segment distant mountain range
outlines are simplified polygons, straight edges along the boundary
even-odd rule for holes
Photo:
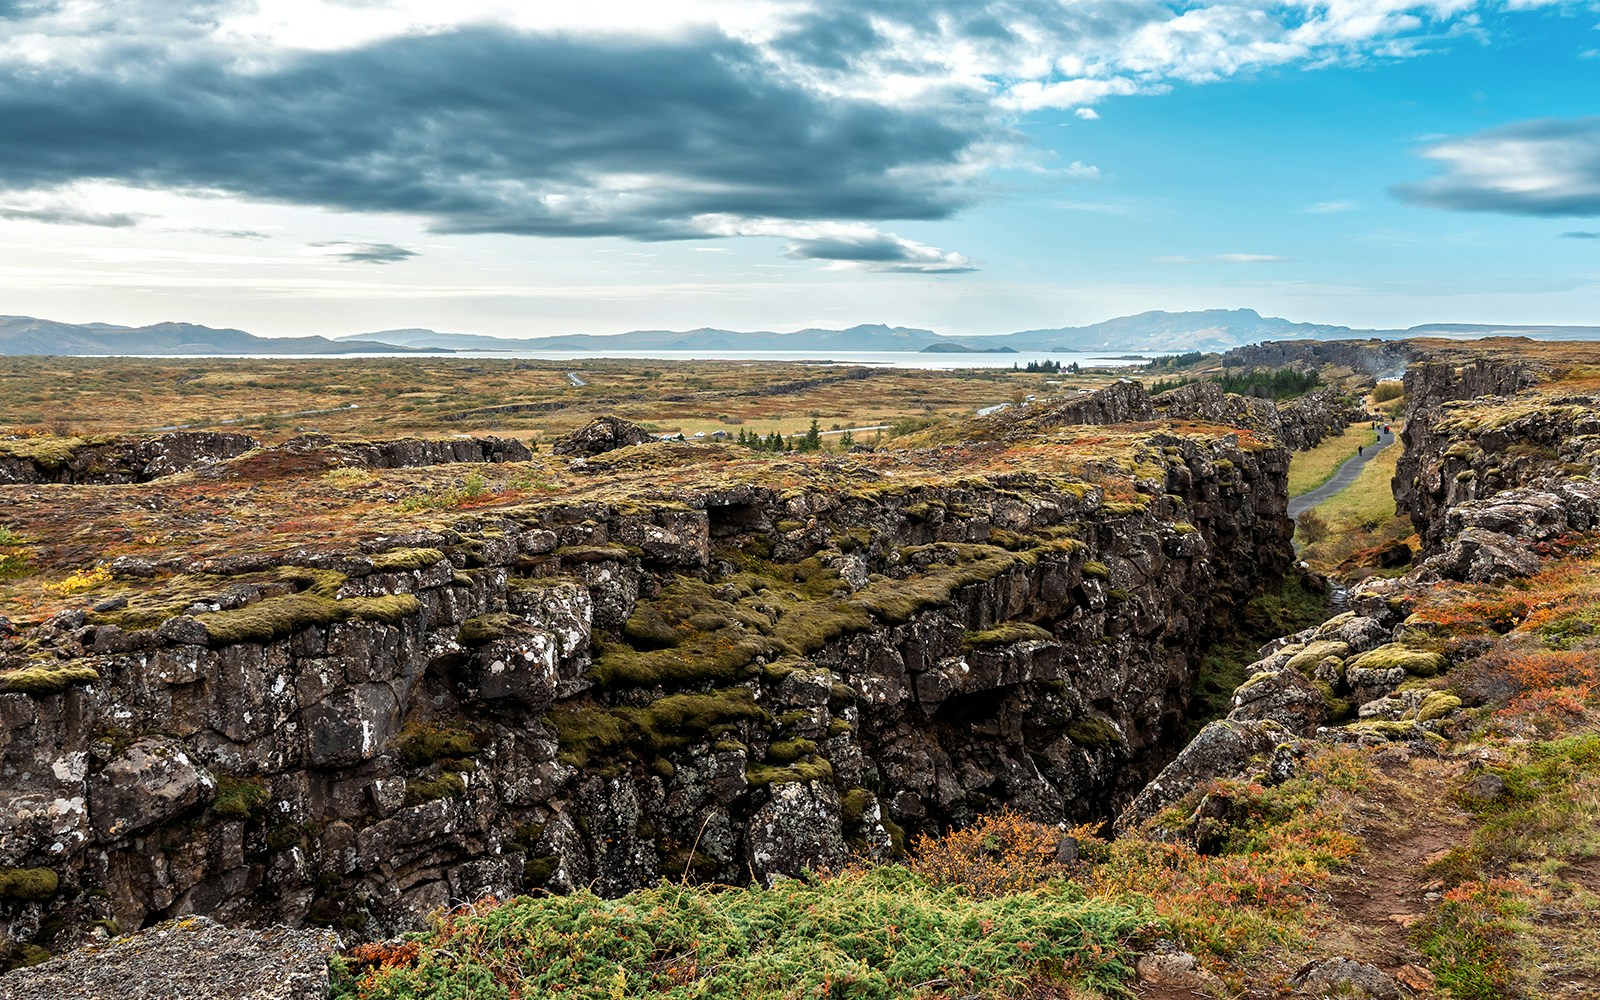
[[[512,353],[554,351],[601,355],[611,352],[652,352],[798,351],[821,357],[837,352],[1015,353],[1064,352],[1100,353],[1218,351],[1266,340],[1428,337],[1469,338],[1492,336],[1520,336],[1538,339],[1600,340],[1600,327],[1432,324],[1401,330],[1375,330],[1296,322],[1263,316],[1250,309],[1177,312],[1152,311],[1084,326],[1031,330],[987,336],[946,336],[925,329],[866,324],[843,329],[811,328],[789,332],[744,331],[704,328],[683,331],[647,330],[608,335],[576,334],[516,339],[408,328],[336,337],[260,337],[244,332],[175,322],[132,328],[101,323],[71,324],[18,316],[0,316],[0,355],[240,355],[504,352]]]
[[[926,329],[867,324],[839,330],[814,328],[785,333],[704,328],[682,331],[649,330],[607,335],[580,334],[513,339],[409,329],[364,333],[340,340],[374,340],[416,347],[434,347],[476,351],[569,351],[601,354],[607,351],[750,351],[974,353],[1069,352],[1095,353],[1223,351],[1245,344],[1269,340],[1429,337],[1472,338],[1490,336],[1524,336],[1536,339],[1600,339],[1600,327],[1433,324],[1411,328],[1379,330],[1297,322],[1263,316],[1251,309],[1176,312],[1152,311],[1084,326],[1031,330],[988,336],[947,336]]]
[[[369,341],[365,338],[342,338],[336,341],[320,336],[276,338],[259,337],[237,329],[218,329],[192,324],[170,322],[141,327],[128,327],[102,323],[72,324],[19,316],[0,316],[0,355],[148,355],[181,356],[204,355],[323,354],[333,355],[400,352],[441,353],[439,348],[424,346],[399,346]]]

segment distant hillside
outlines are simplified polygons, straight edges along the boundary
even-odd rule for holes
[[[810,351],[824,349],[867,352],[915,352],[933,344],[960,342],[928,330],[872,324],[865,324],[839,330],[810,328],[787,333],[704,328],[682,331],[646,330],[615,334],[575,334],[512,339],[411,329],[358,334],[343,340],[380,338],[388,342],[476,350],[559,351],[722,351],[731,350]]]
[[[646,330],[607,335],[579,334],[513,339],[409,329],[359,334],[354,337],[402,344],[472,350],[609,352],[614,351],[817,351],[950,353],[1032,351],[1096,352],[1222,350],[1262,340],[1321,339],[1380,335],[1370,331],[1268,318],[1248,309],[1172,313],[1156,311],[1118,318],[1087,326],[1034,330],[994,335],[948,336],[924,329],[865,324],[842,329],[810,328],[791,332],[749,331],[703,328],[682,331]]]
[[[259,337],[237,329],[218,329],[186,323],[163,323],[136,328],[99,323],[73,324],[20,316],[0,316],[0,355],[158,355],[355,354],[409,352],[441,353],[441,348],[396,346],[362,338],[336,341],[320,336],[281,338]]]
[[[1153,311],[1117,318],[1086,326],[1023,331],[994,338],[1019,350],[1108,351],[1188,351],[1195,350],[1220,351],[1261,340],[1332,339],[1374,335],[1373,331],[1355,331],[1348,327],[1294,322],[1277,318],[1263,317],[1251,309],[1217,310],[1179,312]]]

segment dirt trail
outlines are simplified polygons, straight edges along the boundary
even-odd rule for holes
[[[1428,871],[1428,865],[1468,839],[1470,817],[1447,797],[1464,767],[1456,762],[1417,759],[1388,773],[1393,781],[1361,811],[1371,819],[1361,832],[1368,850],[1333,886],[1329,907],[1333,914],[1336,936],[1347,957],[1378,966],[1393,975],[1404,966],[1425,964],[1411,945],[1409,928],[1426,914],[1432,905],[1425,897],[1444,888]]]

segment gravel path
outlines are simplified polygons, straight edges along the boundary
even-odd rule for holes
[[[1397,436],[1392,432],[1381,434],[1378,442],[1366,448],[1362,454],[1352,457],[1340,465],[1333,477],[1313,490],[1289,500],[1288,513],[1292,519],[1301,513],[1319,505],[1351,485],[1359,475],[1366,464],[1384,450],[1394,444]]]

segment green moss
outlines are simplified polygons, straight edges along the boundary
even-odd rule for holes
[[[476,647],[485,645],[505,636],[520,619],[516,615],[501,612],[482,615],[467,619],[460,627],[457,638],[458,643],[467,647]]]
[[[840,794],[840,813],[842,824],[847,827],[855,826],[863,821],[866,811],[873,801],[873,794],[865,788],[851,788]]]
[[[1110,750],[1122,746],[1122,738],[1114,726],[1104,720],[1094,717],[1085,717],[1069,724],[1064,733],[1074,743],[1082,748],[1094,750]]]
[[[1099,579],[1105,579],[1109,577],[1109,568],[1105,563],[1097,561],[1086,561],[1081,568],[1083,575],[1087,577]]]
[[[266,831],[265,840],[267,848],[271,851],[279,851],[303,845],[306,839],[307,830],[300,824],[287,822],[280,822],[272,826]]]
[[[1439,653],[1415,649],[1399,644],[1389,644],[1359,655],[1347,663],[1347,668],[1351,670],[1359,669],[1378,670],[1401,668],[1408,674],[1418,677],[1432,677],[1448,667],[1448,660]]]
[[[1418,708],[1416,718],[1418,722],[1425,722],[1439,719],[1461,708],[1463,704],[1462,699],[1448,691],[1434,691],[1425,696]]]
[[[0,866],[0,899],[39,902],[53,897],[59,889],[59,878],[54,871],[44,868],[17,868]]]
[[[803,530],[805,527],[805,523],[801,521],[789,519],[784,519],[777,522],[775,527],[778,532],[786,534],[792,532]]]
[[[1326,712],[1326,721],[1331,722],[1340,722],[1351,718],[1354,714],[1354,707],[1349,700],[1338,697],[1332,687],[1323,680],[1313,680],[1312,684],[1322,697]]]
[[[329,625],[340,621],[363,620],[396,624],[421,610],[420,600],[413,594],[398,594],[337,600],[328,591],[337,589],[337,582],[317,578],[311,588],[296,593],[266,598],[240,608],[195,616],[205,627],[211,644],[220,646],[246,642],[268,642],[288,637],[308,627]]]
[[[529,888],[538,888],[544,886],[559,868],[559,856],[552,854],[530,858],[525,862],[523,879],[524,887]]]
[[[1328,640],[1321,640],[1307,643],[1300,652],[1294,654],[1285,665],[1285,669],[1292,669],[1309,676],[1316,666],[1329,657],[1342,660],[1350,653],[1350,646],[1342,641]]]
[[[1132,501],[1104,501],[1101,506],[1101,512],[1111,516],[1124,516],[1144,513],[1147,509],[1146,504]]]
[[[80,448],[88,442],[82,437],[61,437],[39,436],[0,441],[0,452],[21,459],[31,461],[45,471],[55,471],[65,465]]]
[[[836,718],[830,721],[828,728],[828,735],[833,736],[846,735],[852,732],[852,728],[850,724],[847,720],[840,718]]]
[[[217,816],[225,819],[244,821],[261,818],[270,797],[263,780],[259,778],[241,778],[225,775],[217,779],[216,795],[211,804],[211,810]]]
[[[816,754],[817,748],[815,742],[807,739],[792,739],[773,743],[768,749],[767,759],[780,764],[789,764]]]
[[[1173,530],[1178,534],[1183,535],[1193,534],[1197,529],[1194,525],[1186,522],[1178,522],[1172,525]]]
[[[831,763],[822,758],[813,758],[782,767],[757,764],[747,768],[746,777],[751,788],[759,788],[790,783],[803,783],[817,781],[832,782],[834,774]]]
[[[966,633],[963,639],[963,645],[967,650],[1006,646],[1025,641],[1053,641],[1054,637],[1049,631],[1035,624],[1023,622],[1007,622],[986,630]]]
[[[579,563],[609,561],[627,561],[633,553],[629,548],[619,545],[597,545],[595,546],[567,546],[556,549],[553,554],[565,563]]]
[[[42,663],[0,672],[0,693],[22,693],[37,697],[60,692],[76,684],[88,684],[99,680],[99,674],[91,667],[67,663],[58,666]]]
[[[563,762],[582,768],[601,755],[629,751],[635,759],[649,759],[679,750],[716,734],[743,721],[765,721],[769,716],[754,700],[748,688],[736,687],[709,692],[668,695],[642,707],[607,708],[595,706],[556,709],[546,719],[556,732]]]
[[[1392,741],[1411,741],[1425,738],[1431,742],[1444,743],[1443,737],[1422,728],[1412,721],[1372,720],[1350,723],[1346,728],[1350,731],[1363,734],[1377,735]]]
[[[412,722],[406,724],[397,735],[395,744],[407,766],[414,768],[424,767],[436,761],[472,757],[482,750],[478,737],[470,731],[431,724]]]
[[[435,778],[406,778],[406,804],[413,805],[444,798],[459,797],[465,794],[466,788],[464,780],[457,773],[446,772]]]
[[[395,572],[419,570],[435,565],[446,558],[440,550],[432,548],[400,548],[375,554],[372,558],[374,570],[378,572]]]

